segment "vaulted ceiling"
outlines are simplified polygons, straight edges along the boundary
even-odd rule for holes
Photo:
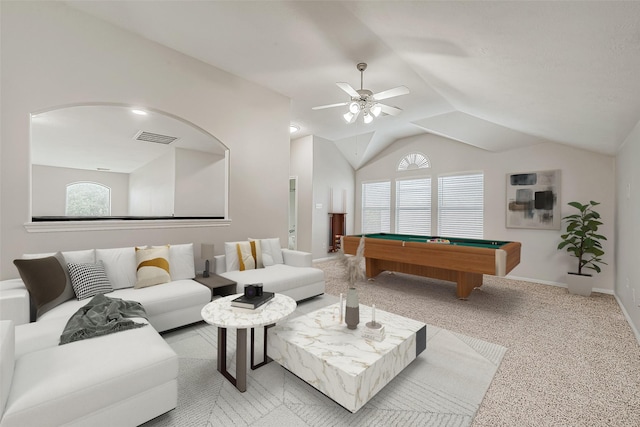
[[[494,152],[549,141],[614,155],[640,116],[640,2],[594,1],[445,1],[252,1],[70,1],[66,4],[292,98],[291,121],[301,129],[294,137],[312,134],[334,142],[357,170],[397,139],[426,132],[437,134]],[[403,85],[409,88],[411,93],[385,101],[403,110],[399,116],[380,116],[372,124],[346,123],[342,117],[347,107],[313,110],[314,106],[348,101],[348,96],[334,84],[345,81],[355,88],[360,88],[360,74],[356,68],[358,62],[369,63],[364,75],[364,87],[376,92]]]

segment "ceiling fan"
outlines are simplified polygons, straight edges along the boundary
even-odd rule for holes
[[[317,110],[348,105],[350,110],[342,116],[349,123],[354,123],[362,111],[364,123],[370,123],[383,112],[390,115],[397,115],[401,113],[401,109],[380,103],[379,101],[409,93],[409,89],[405,86],[401,86],[376,93],[363,88],[363,74],[367,67],[367,63],[358,63],[357,68],[361,74],[361,88],[357,90],[347,83],[343,82],[336,83],[336,85],[351,97],[351,101],[313,107],[312,110]]]

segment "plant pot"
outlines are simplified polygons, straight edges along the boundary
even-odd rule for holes
[[[580,275],[576,273],[568,273],[566,280],[568,288],[569,293],[574,294],[586,296],[590,296],[593,288],[594,277],[590,274],[586,275],[584,274]]]

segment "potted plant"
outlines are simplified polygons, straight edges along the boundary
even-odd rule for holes
[[[592,209],[600,203],[591,201],[587,204],[576,202],[567,203],[579,212],[562,218],[566,223],[566,233],[561,235],[562,240],[558,245],[557,249],[564,249],[578,259],[577,272],[569,272],[567,278],[568,289],[570,293],[590,296],[592,289],[592,275],[582,271],[589,268],[600,274],[601,270],[599,264],[607,265],[601,258],[604,254],[601,242],[607,238],[597,232],[601,223],[599,213]]]

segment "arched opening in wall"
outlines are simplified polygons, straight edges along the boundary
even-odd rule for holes
[[[111,216],[111,191],[110,187],[94,182],[77,182],[66,185],[65,216],[84,217],[90,216],[95,217]]]

